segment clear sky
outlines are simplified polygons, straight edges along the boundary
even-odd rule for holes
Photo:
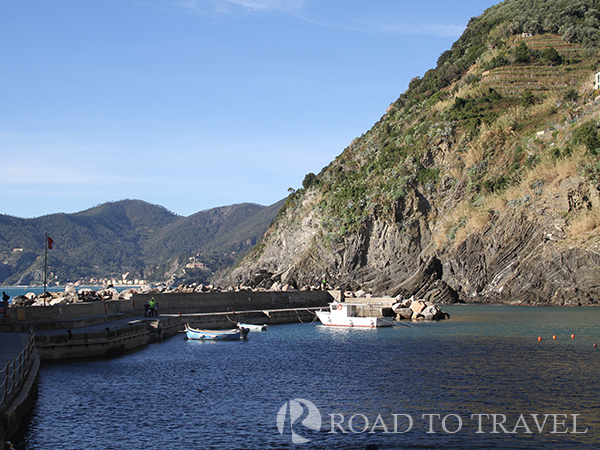
[[[287,196],[289,187],[299,188],[307,172],[317,173],[345,149],[353,139],[371,128],[405,89],[412,78],[424,74],[462,33],[469,20],[497,2],[490,0],[19,0],[2,2],[0,10],[0,213],[23,217],[81,211],[105,202],[132,198],[159,204],[184,217],[214,207],[245,202],[269,205]]]

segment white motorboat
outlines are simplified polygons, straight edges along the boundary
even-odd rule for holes
[[[251,331],[267,331],[268,327],[266,324],[260,325],[251,324],[243,323],[237,323],[237,327],[241,329],[246,328],[250,330]]]
[[[358,311],[359,307],[363,309],[370,306],[368,304],[360,303],[334,302],[329,304],[329,311],[323,310],[317,311],[316,314],[323,325],[328,326],[357,327],[364,327],[368,328],[393,326],[393,318],[377,317],[370,315],[366,317],[358,316]]]

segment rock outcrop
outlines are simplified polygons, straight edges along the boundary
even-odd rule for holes
[[[592,83],[597,64],[597,43],[556,35],[556,27],[525,34],[515,28],[515,13],[536,12],[534,3],[506,0],[470,21],[465,33],[438,61],[438,67],[412,80],[408,88],[369,131],[357,138],[319,174],[305,177],[303,188],[293,193],[259,245],[220,283],[253,286],[281,283],[300,288],[317,285],[323,280],[336,289],[361,290],[377,295],[411,296],[438,304],[463,301],[574,305],[600,302],[600,127],[596,118],[598,98]],[[568,21],[575,10],[556,0],[545,4],[558,15],[544,24],[550,25],[560,17]],[[528,49],[553,49],[561,57],[550,63],[543,52]]]
[[[491,213],[491,219],[483,229],[468,236],[460,245],[450,249],[445,253],[444,279],[458,290],[464,299],[477,301],[540,304],[548,303],[565,305],[596,304],[600,299],[600,243],[594,235],[589,239],[568,239],[565,232],[566,225],[563,216],[568,210],[556,208],[544,210],[531,204],[531,209],[524,207],[514,207],[503,214],[496,212]],[[568,191],[563,191],[565,195],[557,194],[558,198],[562,197],[568,203]],[[600,201],[596,193],[594,200],[596,207],[600,207]]]
[[[298,240],[293,229],[284,227],[271,230],[265,241],[262,255],[247,259],[222,282],[237,285],[269,287],[276,282],[298,287],[318,285],[323,278],[333,287],[345,290],[363,289],[376,295],[411,296],[435,303],[451,303],[462,301],[573,305],[598,303],[600,296],[600,240],[592,236],[587,239],[568,238],[566,216],[569,212],[572,195],[563,185],[576,185],[579,191],[588,191],[587,200],[596,208],[600,207],[600,198],[597,191],[589,195],[590,189],[596,189],[577,176],[565,180],[553,191],[537,199],[506,206],[503,210],[490,210],[488,220],[482,228],[469,233],[461,243],[447,243],[437,249],[434,244],[435,223],[427,221],[418,208],[405,213],[412,224],[410,229],[402,229],[396,224],[374,219],[362,226],[358,232],[344,238],[342,242],[327,243],[318,229],[319,218],[311,211],[309,231],[301,227],[295,229],[301,234]],[[302,213],[301,209],[288,211],[288,219]]]

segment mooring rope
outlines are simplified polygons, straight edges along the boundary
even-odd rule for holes
[[[392,324],[392,326],[396,326],[400,327],[402,326],[415,328],[415,326],[411,324],[405,323],[401,321],[397,322],[393,322],[387,322]]]
[[[227,320],[231,322],[236,324],[240,322],[236,321],[235,321],[229,318],[229,317],[226,313],[226,316]]]

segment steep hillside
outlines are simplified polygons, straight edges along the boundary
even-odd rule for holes
[[[187,249],[202,248],[205,252],[216,251],[228,253],[245,251],[253,246],[280,209],[284,202],[283,200],[269,207],[248,203],[215,208],[197,213],[168,224],[148,240],[146,247],[147,255],[163,259],[170,254],[181,252]]]
[[[600,69],[597,50],[600,19],[597,1],[506,0],[471,21],[458,42],[440,56],[437,67],[412,80],[407,91],[396,100],[372,129],[356,139],[318,175],[307,174],[302,188],[288,197],[286,204],[259,244],[222,283],[268,286],[275,281],[301,286],[314,285],[324,278],[333,286],[351,289],[364,288],[377,294],[426,296],[439,301],[467,300],[542,303],[597,303],[600,296],[600,199],[598,191],[600,179],[598,120],[600,114],[593,89],[594,74]]]
[[[185,266],[191,259],[204,270],[191,270],[189,275],[206,281],[212,272],[223,266],[234,263],[237,255],[253,246],[275,216],[282,202],[268,207],[252,204],[233,205],[200,212],[188,217],[178,216],[162,207],[137,200],[126,200],[104,204],[75,214],[55,214],[32,219],[22,219],[0,214],[0,253],[3,263],[0,267],[0,285],[43,283],[45,232],[55,241],[55,247],[48,252],[50,279],[61,282],[117,277],[129,272],[129,279],[149,279],[153,281],[163,281],[176,276],[185,278]]]

